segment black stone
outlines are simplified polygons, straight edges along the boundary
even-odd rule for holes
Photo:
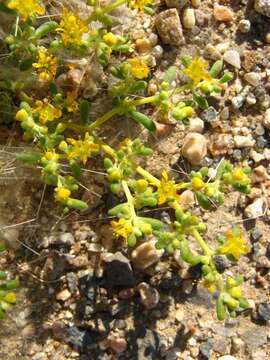
[[[180,275],[171,272],[167,272],[165,277],[161,279],[159,284],[158,285],[159,290],[168,291],[174,289],[172,288],[177,288],[181,286],[182,280],[179,276]]]
[[[105,276],[107,285],[111,287],[118,286],[133,287],[135,283],[135,279],[134,277],[132,268],[129,259],[124,256],[121,252],[117,252],[111,255],[110,257],[106,259],[105,266]]]

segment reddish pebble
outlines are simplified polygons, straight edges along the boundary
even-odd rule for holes
[[[127,343],[125,339],[124,338],[120,338],[114,337],[110,339],[109,340],[109,345],[111,349],[117,353],[121,353],[125,351],[127,347]]]
[[[228,7],[224,6],[215,6],[213,11],[214,17],[217,21],[224,22],[229,22],[233,20],[233,13]]]

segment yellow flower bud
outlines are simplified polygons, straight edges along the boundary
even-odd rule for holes
[[[68,146],[66,142],[67,141],[61,141],[61,143],[59,145],[59,149],[64,152],[65,151],[67,150]]]
[[[138,191],[142,192],[145,191],[148,185],[148,182],[144,179],[140,179],[138,180],[137,181],[137,185]]]
[[[110,32],[108,33],[103,36],[103,40],[107,45],[111,46],[115,45],[118,41],[117,37],[112,33]]]
[[[15,119],[16,117],[16,120],[23,122],[23,121],[27,121],[27,120],[29,116],[26,110],[24,109],[20,109],[16,114]]]
[[[237,286],[235,287],[234,287],[230,289],[229,290],[230,295],[235,298],[238,299],[242,296],[242,291],[241,287]]]

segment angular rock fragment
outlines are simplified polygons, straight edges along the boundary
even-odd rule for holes
[[[170,9],[164,11],[157,15],[155,22],[155,25],[162,41],[162,43],[172,45],[180,45],[184,43],[184,38],[182,29],[182,25],[177,11],[176,9]]]

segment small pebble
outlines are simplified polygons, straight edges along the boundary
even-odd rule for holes
[[[263,199],[259,198],[245,208],[244,212],[246,217],[251,219],[252,218],[256,218],[262,216],[264,213],[264,203]]]
[[[236,95],[238,96],[233,97],[231,101],[232,103],[233,108],[236,110],[240,109],[243,106],[245,98],[241,95]]]
[[[228,7],[219,5],[216,5],[214,8],[213,13],[215,20],[222,22],[229,22],[233,20],[233,13]]]
[[[260,82],[261,78],[260,74],[259,74],[255,72],[249,72],[244,75],[244,79],[250,84],[253,86],[258,86]]]
[[[270,321],[270,303],[268,302],[262,302],[264,303],[260,303],[257,309],[257,311],[259,319],[265,322]]]
[[[153,241],[148,241],[141,244],[132,251],[131,256],[132,263],[138,268],[143,270],[154,264],[159,261],[159,260],[164,252],[164,250],[157,250],[155,246],[156,240],[151,240]]]
[[[152,46],[150,40],[146,38],[141,38],[143,39],[137,39],[135,43],[136,49],[139,53],[147,53],[151,52]]]
[[[223,120],[225,120],[229,119],[229,114],[230,116],[229,111],[229,107],[223,107],[225,108],[221,111],[220,116]]]
[[[241,67],[241,62],[239,53],[235,50],[227,50],[224,54],[224,61],[225,61],[229,64],[238,69],[242,68]]]
[[[251,25],[250,21],[245,19],[244,19],[240,21],[238,27],[239,25],[239,30],[243,33],[248,33],[250,31]]]
[[[194,8],[199,8],[201,4],[201,0],[191,0],[191,3]]]
[[[71,296],[71,294],[69,290],[67,289],[65,289],[56,294],[56,299],[60,301],[64,301],[68,300]]]
[[[253,147],[255,143],[255,140],[247,136],[236,135],[235,137],[234,135],[234,142],[236,147],[238,148]]]
[[[183,15],[183,19],[182,21],[184,28],[188,29],[192,29],[195,25],[196,22],[194,9],[190,8],[186,8],[184,11]]]
[[[267,139],[263,136],[258,136],[256,140],[256,145],[258,148],[263,149],[266,147],[267,143]]]
[[[202,133],[204,129],[204,121],[201,119],[197,117],[195,118],[191,118],[190,120],[189,127],[189,131],[191,132]]]
[[[216,47],[211,44],[207,44],[204,49],[204,55],[205,57],[213,60],[218,60],[222,58],[221,54]]]
[[[162,57],[163,53],[164,52],[162,47],[160,45],[156,45],[156,47],[155,45],[152,51],[152,55],[157,59],[160,59]]]
[[[235,161],[241,161],[242,157],[242,153],[240,149],[236,149],[234,150],[232,155]]]
[[[121,338],[114,336],[111,338],[109,338],[109,346],[112,350],[118,354],[119,354],[125,351],[127,347],[127,341],[123,338]]]
[[[148,38],[152,46],[153,46],[157,45],[158,41],[158,37],[157,34],[153,33],[151,33]]]
[[[206,139],[203,135],[196,133],[193,132],[186,135],[186,136],[183,143],[181,152],[182,152],[183,157],[187,158],[189,162],[193,165],[200,165],[207,153],[207,143]]]
[[[150,286],[146,283],[142,282],[137,287],[138,290],[140,295],[140,300],[144,307],[149,310],[154,308],[158,305],[160,298],[158,291],[154,288]]]
[[[267,127],[265,128],[270,129],[270,109],[267,109],[264,115],[263,122],[264,127]]]
[[[246,103],[250,105],[255,105],[257,101],[255,96],[254,95],[250,93],[250,94],[247,95],[246,99]]]
[[[270,32],[266,34],[265,39],[266,43],[269,44],[270,44]]]

